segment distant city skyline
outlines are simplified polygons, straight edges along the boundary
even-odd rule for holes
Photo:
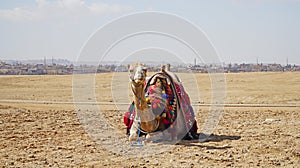
[[[46,58],[42,59],[38,59],[18,60],[9,59],[9,60],[4,59],[0,59],[0,62],[2,62],[10,64],[30,64],[34,65],[36,64],[53,65],[51,64],[66,65],[74,64],[81,65],[94,65],[92,66],[101,65],[127,65],[136,62],[129,59],[124,61],[121,60],[105,61],[100,62],[102,63],[90,61],[80,62],[74,62],[70,60],[66,59],[57,58]],[[147,60],[147,59],[140,61],[136,61],[139,62],[147,64],[145,65],[150,65],[152,66],[156,65],[158,65],[156,66],[169,64],[174,65],[198,65],[202,66],[207,65],[216,65],[213,63],[202,63],[201,61],[197,61],[200,59],[195,58],[192,62],[184,63],[179,61],[173,60],[168,61],[162,60],[164,61],[156,60]],[[285,63],[269,62],[271,63],[265,62],[259,62],[257,59],[257,62],[231,62],[225,63],[227,62],[221,62],[221,65],[225,66],[237,64],[241,65],[242,64],[250,64],[255,65],[255,64],[259,65],[261,64],[265,65],[272,64],[279,64],[283,66],[288,66],[286,65],[294,66],[292,65],[300,66],[300,64],[293,64],[288,62],[288,60],[287,59]]]
[[[0,75],[62,75],[79,74],[90,73],[123,72],[128,72],[127,64],[115,64],[107,63],[99,65],[87,65],[85,64],[75,65],[70,62],[65,62],[68,60],[51,60],[51,63],[47,63],[45,58],[44,63],[41,60],[35,63],[31,61],[25,62],[15,62],[9,63],[0,61]],[[170,69],[172,72],[191,73],[229,73],[252,72],[300,72],[300,65],[289,65],[283,66],[279,64],[239,64],[215,65],[211,64],[201,65],[195,63],[194,61],[194,65],[188,64],[172,64]],[[147,64],[147,71],[152,72],[157,72],[161,70],[161,64]]]
[[[286,66],[286,63],[300,65],[300,24],[299,20],[300,12],[300,0],[252,0],[254,1],[240,0],[208,1],[182,1],[176,0],[156,1],[128,1],[114,0],[110,1],[80,0],[13,0],[0,2],[0,60],[31,60],[49,58],[62,59],[66,59],[74,62],[79,54],[82,47],[93,33],[98,29],[112,20],[132,13],[146,11],[154,11],[172,13],[188,20],[203,30],[217,51],[221,61],[227,64],[232,63],[278,63]],[[194,64],[194,59],[190,59],[189,63]],[[88,61],[95,62],[95,60],[86,60]]]

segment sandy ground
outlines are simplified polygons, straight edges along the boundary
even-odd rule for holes
[[[300,107],[229,107],[225,108],[218,125],[207,142],[191,141],[182,141],[174,145],[165,144],[167,150],[144,157],[136,157],[111,151],[93,137],[82,123],[78,111],[78,106],[70,104],[54,104],[44,103],[40,104],[30,103],[8,103],[0,102],[0,166],[5,167],[228,167],[300,167]],[[284,73],[252,73],[226,74],[226,103],[243,104],[251,103],[280,104],[300,104],[300,72],[286,72]],[[72,76],[0,76],[0,100],[23,100],[73,102],[72,89]],[[190,74],[179,74],[185,86],[193,98],[193,102],[212,103],[211,92],[213,92],[209,76],[205,74],[198,74],[194,76]],[[112,94],[115,86],[127,84],[128,80],[124,84],[115,78],[116,74],[110,73],[106,74],[96,74],[95,93],[97,101],[115,102],[118,93]],[[125,128],[123,124],[122,114],[128,106],[101,105],[99,111],[114,128],[119,131],[120,136],[125,137]],[[210,111],[209,107],[201,107],[195,112],[200,132]],[[99,139],[104,142],[123,142],[114,136],[109,136]],[[147,147],[132,147],[128,144],[128,149],[133,148],[142,152]],[[195,85],[195,78],[198,85],[199,95],[194,93]],[[94,97],[87,97],[86,101],[92,100]],[[100,131],[107,127],[98,127]]]

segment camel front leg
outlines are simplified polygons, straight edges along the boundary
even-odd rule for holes
[[[138,135],[137,136],[138,128],[136,122],[133,122],[133,123],[130,129],[129,136],[129,141],[133,141],[136,140]]]

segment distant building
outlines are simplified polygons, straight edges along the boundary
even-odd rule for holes
[[[113,64],[109,64],[96,66],[92,65],[84,65],[74,66],[73,64],[63,65],[54,63],[50,65],[44,63],[32,64],[22,64],[17,62],[12,64],[0,61],[0,75],[46,75],[44,74],[53,75],[64,75],[76,73],[94,73],[117,72],[127,72],[127,65],[123,65],[117,66]],[[175,65],[171,66],[171,71],[176,72],[182,72],[205,73],[214,73],[223,72],[227,73],[250,72],[264,72],[295,71],[300,71],[300,66],[296,65],[289,65],[283,66],[280,64],[272,63],[274,64],[245,64],[247,63],[240,64],[234,63],[236,64],[231,64],[225,65],[212,65],[214,64],[206,65],[199,65],[193,64],[183,65]],[[148,65],[148,72],[157,72],[161,70],[161,65]]]

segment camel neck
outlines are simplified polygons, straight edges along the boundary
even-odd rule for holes
[[[132,83],[132,88],[134,96],[134,100],[136,107],[138,111],[143,111],[145,110],[147,106],[145,98],[144,84],[137,85],[133,84]]]

